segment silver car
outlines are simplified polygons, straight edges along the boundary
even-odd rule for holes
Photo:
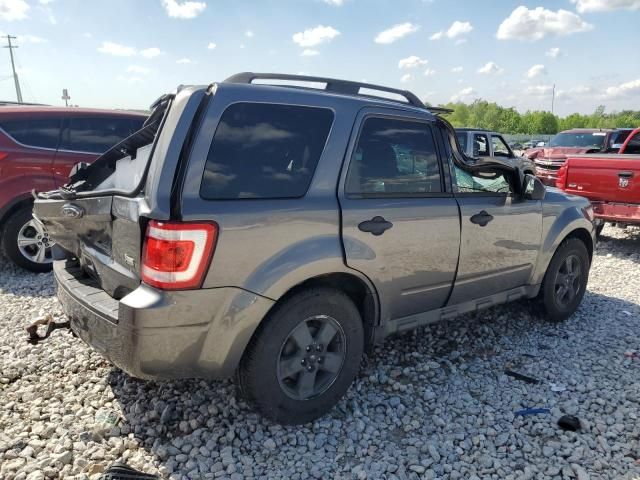
[[[143,379],[235,377],[242,397],[265,416],[281,423],[305,423],[329,411],[346,392],[358,372],[363,352],[387,336],[510,301],[536,298],[548,318],[557,322],[572,315],[585,292],[594,244],[593,212],[588,201],[544,186],[510,162],[488,157],[469,165],[459,150],[454,129],[410,92],[373,85],[315,77],[244,73],[209,86],[187,87],[159,98],[145,127],[104,154],[92,166],[79,165],[64,188],[38,195],[33,215],[56,241],[54,270],[60,300],[77,335],[121,369]]]

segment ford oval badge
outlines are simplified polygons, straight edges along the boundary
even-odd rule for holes
[[[81,218],[84,214],[84,210],[82,207],[72,204],[65,204],[61,209],[63,217],[72,218]]]

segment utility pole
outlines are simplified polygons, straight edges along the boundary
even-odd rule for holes
[[[552,115],[554,113],[554,109],[555,95],[555,82],[553,85],[552,97],[551,110]]]
[[[16,92],[17,98],[18,103],[23,103],[22,95],[19,82],[17,73],[16,72],[13,53],[13,49],[18,48],[18,45],[12,45],[11,42],[12,39],[16,40],[16,37],[8,34],[2,38],[6,38],[9,44],[3,47],[8,48],[10,53],[11,63],[15,85]]]

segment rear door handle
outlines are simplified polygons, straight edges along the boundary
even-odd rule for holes
[[[494,217],[488,213],[484,210],[482,210],[482,211],[470,217],[470,220],[472,223],[480,225],[482,227],[486,226],[489,222],[493,220]]]
[[[618,173],[618,176],[624,178],[632,178],[634,174],[633,172],[629,171],[623,171]]]
[[[393,223],[386,221],[382,216],[375,216],[370,220],[364,221],[358,224],[358,229],[364,232],[370,233],[376,236],[380,236],[387,230],[393,227]]]

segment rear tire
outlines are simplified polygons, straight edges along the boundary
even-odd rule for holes
[[[38,273],[49,272],[52,268],[51,248],[45,245],[54,245],[49,240],[45,233],[36,228],[36,223],[30,224],[33,220],[32,213],[32,206],[30,205],[21,208],[12,214],[8,219],[5,224],[2,236],[2,243],[7,257],[17,265],[27,270]],[[20,236],[24,245],[25,239],[33,239],[33,241],[21,247],[17,244]],[[41,243],[44,239],[37,236],[45,236],[46,240],[45,244]],[[35,261],[41,259],[43,261]]]
[[[239,393],[248,404],[269,419],[282,424],[300,424],[309,422],[330,411],[345,393],[358,373],[364,346],[364,331],[360,314],[351,300],[342,292],[327,288],[314,288],[295,295],[276,307],[255,333],[242,358],[236,376]]]
[[[558,247],[546,271],[540,293],[540,300],[547,316],[551,320],[557,322],[565,320],[573,314],[582,301],[587,286],[590,263],[587,249],[583,242],[576,238],[569,238]]]

